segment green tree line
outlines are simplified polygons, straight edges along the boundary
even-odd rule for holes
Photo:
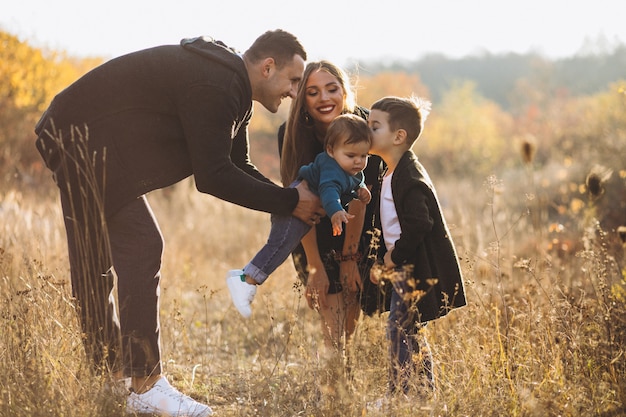
[[[432,100],[439,100],[452,85],[459,80],[471,80],[475,82],[477,92],[487,98],[496,102],[501,107],[508,110],[516,108],[516,93],[527,84],[519,82],[527,80],[538,86],[555,91],[566,91],[569,95],[576,96],[593,94],[606,89],[609,84],[625,77],[626,59],[626,45],[618,45],[610,52],[582,53],[569,57],[551,60],[536,53],[520,54],[514,53],[473,55],[453,60],[441,54],[430,54],[414,61],[403,61],[364,63],[358,63],[355,68],[362,67],[373,73],[384,71],[400,72],[419,75],[422,80],[429,88]]]

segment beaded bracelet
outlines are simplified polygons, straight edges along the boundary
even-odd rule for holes
[[[331,252],[335,261],[339,262],[354,261],[359,261],[361,258],[361,253],[357,252],[353,254],[344,255],[334,250]]]

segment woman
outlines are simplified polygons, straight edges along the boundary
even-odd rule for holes
[[[320,315],[326,345],[341,351],[354,330],[361,308],[369,315],[382,307],[382,292],[367,279],[361,279],[368,276],[372,258],[370,252],[377,249],[376,245],[370,245],[374,224],[374,211],[378,204],[378,179],[383,167],[380,157],[371,156],[365,171],[365,180],[372,193],[372,200],[367,206],[356,199],[350,203],[348,211],[355,216],[346,226],[342,235],[333,237],[332,226],[326,215],[303,239],[301,245],[293,253],[294,264],[301,280],[306,284],[305,294],[309,307],[317,310]],[[353,113],[367,119],[368,109],[357,106],[349,79],[342,69],[327,61],[310,62],[305,69],[296,97],[292,104],[287,122],[281,126],[278,133],[281,158],[281,179],[285,187],[293,182],[300,167],[313,161],[316,155],[323,151],[323,142],[328,126],[338,116],[345,113]]]

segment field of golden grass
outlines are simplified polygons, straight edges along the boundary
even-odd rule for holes
[[[609,237],[589,217],[579,239],[583,244],[581,250],[554,249],[549,224],[534,223],[527,211],[505,204],[513,198],[498,179],[473,186],[442,184],[438,189],[462,262],[469,305],[429,325],[425,332],[434,354],[437,383],[435,397],[399,399],[381,410],[367,406],[385,395],[387,380],[385,315],[362,317],[342,363],[326,361],[317,314],[308,309],[289,260],[258,291],[251,320],[243,320],[231,305],[224,278],[228,269],[242,266],[263,243],[269,228],[269,215],[246,210],[198,193],[189,181],[149,196],[166,240],[161,289],[161,322],[164,371],[174,385],[195,398],[208,402],[219,416],[624,416],[626,388],[624,342],[626,338],[626,301],[620,253],[615,253]],[[89,373],[71,298],[64,231],[57,197],[25,188],[4,190],[0,198],[0,416],[123,416],[123,398],[108,393],[105,382]],[[338,380],[329,387],[325,381]]]

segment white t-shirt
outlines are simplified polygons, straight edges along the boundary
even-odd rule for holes
[[[392,250],[395,245],[395,242],[400,238],[401,230],[393,199],[391,186],[392,173],[383,177],[380,199],[380,216],[385,244],[388,251]]]

